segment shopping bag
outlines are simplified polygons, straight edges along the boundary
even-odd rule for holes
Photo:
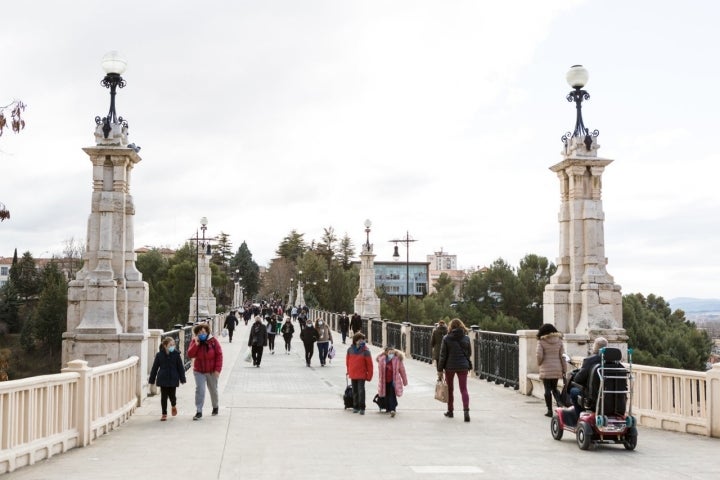
[[[448,386],[444,379],[441,379],[437,381],[435,388],[435,394],[434,398],[440,402],[447,403],[448,399]]]
[[[249,363],[252,361],[252,353],[249,349],[247,353],[247,354],[244,360]]]
[[[222,337],[224,337],[228,336],[228,330],[227,328],[223,328],[223,329],[221,333]]]
[[[327,357],[331,360],[335,357],[336,353],[335,348],[333,344],[330,344],[328,351]]]

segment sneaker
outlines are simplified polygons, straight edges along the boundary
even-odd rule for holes
[[[390,412],[390,417],[395,417],[396,413],[397,412],[393,410],[393,411]]]
[[[200,420],[202,417],[202,412],[198,411],[193,418],[194,422],[196,420]]]
[[[177,414],[177,410],[176,406],[172,406],[171,411],[172,416],[176,416]]]
[[[211,415],[214,416],[218,415],[219,411],[219,407],[216,407],[212,409],[212,411]]]
[[[167,420],[167,416],[168,415],[164,414],[162,415],[160,420],[162,421],[166,421]]]

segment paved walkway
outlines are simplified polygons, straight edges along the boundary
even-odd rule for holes
[[[79,448],[6,475],[13,479],[142,479],[146,478],[231,479],[423,479],[469,478],[507,479],[606,478],[659,479],[717,479],[720,440],[640,428],[637,451],[628,452],[621,446],[602,446],[592,451],[580,451],[570,434],[558,442],[551,437],[542,401],[481,380],[469,381],[472,422],[464,423],[461,418],[445,419],[443,405],[433,399],[435,375],[433,366],[412,360],[405,360],[409,381],[395,418],[379,413],[370,402],[378,385],[375,378],[367,387],[368,414],[361,416],[342,409],[342,393],[345,387],[344,347],[335,336],[338,355],[328,367],[320,368],[316,353],[312,369],[304,366],[302,346],[296,339],[291,356],[284,354],[281,340],[273,356],[266,351],[260,369],[244,361],[248,331],[242,323],[232,344],[222,338],[226,364],[220,380],[220,415],[211,417],[208,394],[203,420],[194,422],[194,383],[190,374],[187,384],[179,388],[179,415],[160,423],[159,396],[148,398],[127,423],[85,448]]]

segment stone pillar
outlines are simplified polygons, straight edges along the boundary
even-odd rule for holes
[[[196,241],[197,253],[197,269],[194,293],[190,299],[189,312],[189,322],[193,323],[197,321],[207,321],[216,315],[216,300],[212,292],[212,274],[210,264],[211,254],[204,241],[201,243]]]
[[[586,356],[589,342],[597,336],[605,336],[611,345],[622,349],[625,356],[627,338],[622,322],[622,301],[621,288],[606,270],[607,261],[604,248],[604,214],[602,206],[602,172],[613,161],[597,157],[598,146],[594,137],[589,151],[580,137],[570,137],[561,162],[549,168],[559,176],[561,200],[559,216],[560,236],[556,273],[552,277],[544,292],[544,322],[554,324],[559,331],[565,333],[568,354],[572,356]]]
[[[90,214],[87,231],[87,249],[83,256],[83,267],[69,283],[68,294],[67,330],[63,335],[62,361],[64,365],[73,360],[84,360],[91,367],[112,363],[134,356],[140,358],[139,371],[145,380],[141,383],[146,386],[149,293],[148,286],[135,266],[133,218],[135,210],[130,190],[131,170],[141,160],[134,148],[128,148],[126,124],[113,124],[110,133],[106,139],[99,124],[95,130],[96,146],[83,149],[93,164],[93,177]]]
[[[304,307],[306,304],[304,297],[303,282],[298,282],[297,293],[297,297],[296,304],[298,308]]]
[[[380,300],[375,291],[376,286],[375,281],[373,245],[366,242],[362,247],[362,251],[360,255],[361,263],[359,275],[359,290],[354,302],[354,311],[364,318],[377,319],[381,319]]]

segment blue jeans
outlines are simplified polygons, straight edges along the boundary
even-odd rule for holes
[[[325,365],[327,356],[328,355],[329,345],[329,341],[325,341],[327,342],[317,342],[318,351],[319,353],[319,357],[321,365]]]

